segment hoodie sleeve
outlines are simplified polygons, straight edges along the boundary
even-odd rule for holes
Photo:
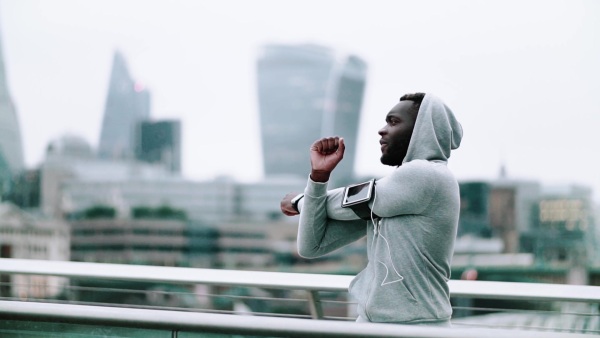
[[[375,197],[370,204],[373,212],[382,217],[392,217],[400,215],[415,214],[421,214],[430,204],[438,186],[436,180],[439,176],[434,173],[435,170],[434,165],[426,161],[417,161],[403,164],[391,174],[377,181]]]
[[[435,164],[417,160],[404,164],[395,170],[389,175],[376,181],[374,197],[370,203],[371,208],[375,214],[381,217],[392,217],[400,215],[413,214],[421,214],[427,207],[433,198],[437,185],[435,181],[438,176],[434,173],[435,169]],[[341,201],[343,193],[343,188],[330,191],[327,196],[327,217],[337,220],[359,219],[350,208],[341,208]]]
[[[306,258],[313,258],[322,256],[366,236],[367,222],[358,218],[351,210],[336,210],[338,215],[342,219],[333,219],[327,216],[331,209],[341,209],[341,205],[337,208],[332,208],[336,200],[341,201],[341,197],[337,197],[340,193],[338,189],[327,192],[327,183],[317,183],[309,179],[302,202],[298,232],[297,242],[299,255]]]

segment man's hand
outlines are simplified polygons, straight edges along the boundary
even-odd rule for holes
[[[316,182],[327,182],[331,173],[337,165],[343,158],[345,147],[343,138],[337,137],[330,137],[319,139],[313,143],[310,149],[310,157],[312,170],[311,173],[311,179]]]
[[[299,214],[294,208],[291,202],[291,201],[294,197],[298,195],[298,193],[287,193],[283,198],[280,203],[280,206],[281,210],[285,215],[290,216],[294,216]]]

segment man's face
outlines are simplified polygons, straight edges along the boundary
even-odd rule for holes
[[[383,164],[393,166],[397,166],[401,165],[403,160],[406,155],[414,127],[418,111],[413,101],[405,100],[407,101],[401,101],[392,108],[386,117],[386,125],[378,132],[381,137],[380,141],[382,154],[380,159]]]

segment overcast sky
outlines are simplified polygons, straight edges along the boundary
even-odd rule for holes
[[[596,201],[600,193],[600,161],[598,157],[600,113],[600,1],[540,1],[512,0],[485,1],[311,0],[292,1],[240,0],[189,1],[179,0],[0,0],[0,28],[10,91],[15,102],[21,126],[27,167],[37,166],[43,159],[47,143],[67,133],[83,137],[95,148],[98,143],[113,53],[118,48],[125,56],[134,79],[144,82],[151,92],[153,118],[179,118],[183,125],[183,174],[189,178],[202,180],[225,174],[247,182],[262,178],[256,79],[256,59],[260,46],[267,43],[316,43],[356,54],[368,62],[368,76],[360,130],[356,168],[360,175],[384,175],[392,169],[379,164],[378,130],[383,124],[385,115],[403,93],[418,91],[432,92],[443,99],[453,110],[464,127],[463,145],[450,158],[450,167],[459,179],[494,179],[504,162],[509,176],[516,179],[536,179],[546,185],[577,183],[593,187]]]

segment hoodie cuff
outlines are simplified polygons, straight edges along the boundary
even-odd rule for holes
[[[319,197],[327,194],[327,192],[328,182],[316,182],[311,179],[309,174],[308,181],[305,191],[305,195],[307,195],[313,197]]]

